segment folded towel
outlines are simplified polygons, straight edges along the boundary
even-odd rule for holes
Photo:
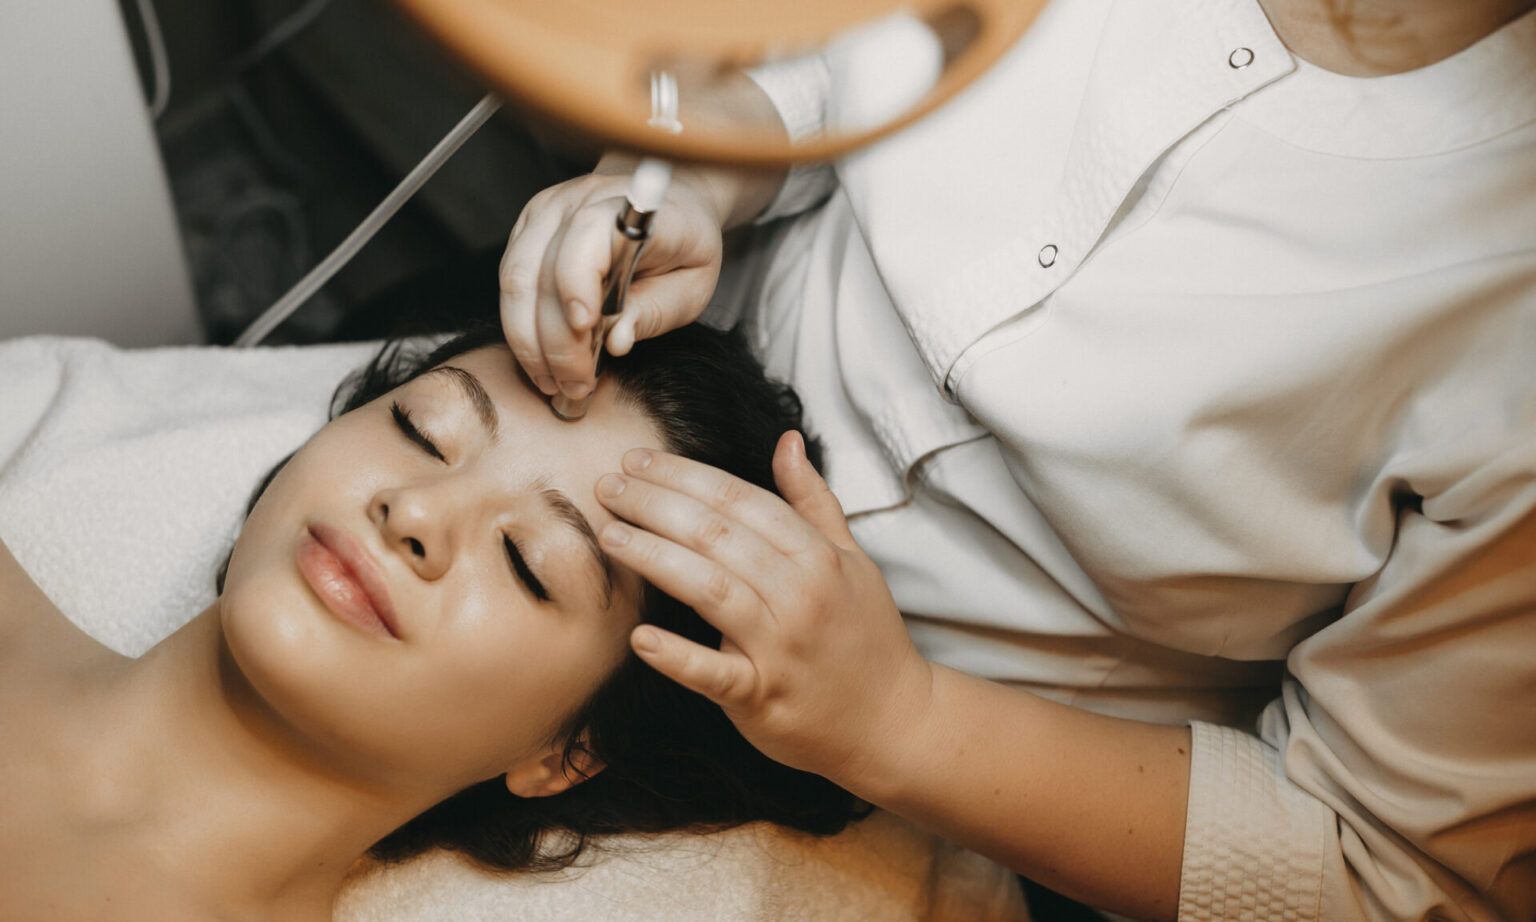
[[[76,624],[113,650],[136,657],[206,607],[215,598],[214,574],[232,546],[252,491],[263,475],[322,425],[336,384],[372,354],[369,344],[238,351],[204,347],[121,350],[95,340],[40,337],[0,342],[0,536],[35,581]],[[335,917],[342,922],[425,922],[431,920],[534,922],[689,920],[1006,920],[1027,918],[1011,875],[993,863],[944,842],[888,814],[878,814],[835,837],[818,839],[759,824],[722,833],[611,837],[582,858],[577,868],[552,874],[495,874],[479,871],[451,854],[432,853],[400,866],[360,868],[341,897]]]

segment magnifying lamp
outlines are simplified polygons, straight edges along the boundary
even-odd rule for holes
[[[1026,30],[1048,0],[396,0],[524,113],[606,145],[667,160],[772,167],[836,158],[899,129],[948,100],[1000,58]],[[434,172],[500,105],[488,94],[338,247],[262,314],[234,342],[241,347],[258,344],[342,267]],[[743,108],[741,86],[749,69],[825,67],[829,94],[823,130],[808,138],[787,138],[776,117]]]
[[[900,128],[946,101],[994,63],[1026,30],[1047,0],[547,0],[396,0],[430,32],[524,112],[608,145],[670,159],[768,166],[835,158]],[[825,130],[814,137],[794,140],[732,108],[730,87],[747,68],[785,65],[814,60],[829,68],[834,108]],[[665,73],[676,89],[677,125],[658,124],[653,118],[655,77]]]

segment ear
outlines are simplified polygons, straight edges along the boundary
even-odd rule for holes
[[[571,750],[570,763],[566,764],[563,745],[553,747],[540,756],[534,757],[511,768],[506,774],[506,786],[511,793],[520,797],[545,797],[561,793],[604,770],[605,764],[588,750],[581,741]]]

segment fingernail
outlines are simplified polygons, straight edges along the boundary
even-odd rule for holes
[[[624,460],[629,468],[635,471],[642,471],[649,467],[652,461],[652,454],[649,450],[641,449],[634,449],[627,453]]]
[[[568,397],[572,399],[580,399],[585,397],[590,391],[589,385],[583,382],[564,381],[559,384],[560,390]]]
[[[604,474],[597,483],[597,489],[600,496],[611,498],[619,496],[624,490],[626,485],[624,477],[614,474]]]
[[[590,318],[589,312],[583,303],[578,300],[573,299],[567,302],[568,320],[571,326],[581,328],[586,326]]]
[[[601,534],[602,542],[611,547],[622,547],[628,543],[630,538],[628,527],[619,523],[610,523],[603,528]]]
[[[660,641],[659,635],[655,629],[647,627],[639,627],[632,633],[632,645],[638,652],[654,653],[659,649]]]
[[[556,383],[552,376],[545,375],[539,375],[534,379],[537,387],[546,394],[552,394],[556,389]]]

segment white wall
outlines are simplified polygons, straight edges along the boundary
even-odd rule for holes
[[[163,167],[117,0],[0,0],[0,338],[39,333],[97,336],[127,346],[196,342],[200,336],[191,289]]]

